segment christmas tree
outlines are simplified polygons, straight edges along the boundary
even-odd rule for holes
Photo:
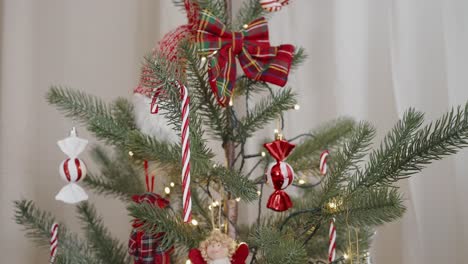
[[[82,183],[86,189],[113,199],[117,198],[127,205],[133,228],[129,245],[114,238],[91,203],[84,200],[75,207],[83,227],[84,237],[73,234],[63,222],[58,225],[59,242],[55,263],[185,263],[201,242],[214,235],[224,238],[222,233],[248,245],[248,263],[336,263],[361,262],[368,259],[369,245],[376,227],[400,218],[405,212],[402,195],[395,183],[417,173],[430,163],[457,152],[468,144],[468,106],[455,108],[433,122],[424,122],[424,114],[410,108],[379,145],[374,143],[375,129],[370,123],[344,118],[333,120],[314,130],[296,135],[283,135],[285,112],[298,108],[294,89],[284,87],[289,71],[294,71],[306,58],[304,50],[290,45],[269,46],[267,25],[261,17],[282,8],[288,0],[268,1],[248,0],[233,18],[229,0],[187,0],[174,2],[187,12],[188,23],[167,34],[159,46],[144,62],[141,82],[135,91],[142,100],[136,104],[127,99],[119,98],[109,104],[93,96],[71,89],[51,87],[46,99],[67,116],[83,124],[96,138],[113,147],[112,153],[99,146],[92,148],[93,162],[100,164],[100,171],[90,171]],[[15,219],[39,245],[49,245],[55,218],[28,200],[16,201]],[[256,153],[247,153],[250,137],[272,123],[278,125],[275,134],[261,142]],[[258,208],[254,221],[247,225],[240,225],[236,219],[246,213],[239,210],[239,202]],[[145,238],[152,243],[145,256],[135,244]],[[164,174],[164,179],[152,184],[151,175],[155,168]],[[289,183],[295,187],[296,195],[290,189],[292,203],[283,190]],[[224,162],[219,162],[219,150],[210,148],[208,144],[222,148]],[[231,261],[238,263],[239,250],[237,246]],[[336,235],[329,230],[336,226]],[[336,246],[336,257],[331,256]],[[330,153],[327,161],[325,149]]]

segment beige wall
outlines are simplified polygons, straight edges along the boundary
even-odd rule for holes
[[[44,95],[50,84],[58,84],[80,89],[109,100],[119,96],[131,97],[131,90],[137,81],[140,61],[162,34],[182,22],[183,18],[168,0],[80,0],[3,0],[1,4],[0,139],[0,251],[2,262],[24,264],[46,261],[47,250],[37,250],[12,221],[12,200],[22,198],[34,199],[40,207],[51,211],[60,219],[77,228],[73,208],[55,201],[53,197],[63,184],[58,175],[57,166],[64,157],[56,145],[56,140],[64,137],[73,124],[45,102]],[[467,83],[468,43],[468,4],[462,0],[357,0],[351,1],[295,0],[290,7],[273,17],[270,24],[272,43],[288,42],[306,47],[310,59],[290,79],[290,84],[300,95],[301,110],[287,115],[287,135],[296,135],[336,116],[347,115],[369,120],[376,124],[381,134],[391,126],[408,106],[412,105],[428,113],[428,118],[437,117],[451,105],[463,103],[468,97]],[[464,250],[468,245],[468,210],[466,206],[468,180],[466,176],[468,155],[465,150],[461,155],[433,165],[421,175],[403,183],[409,211],[401,221],[381,228],[376,238],[376,246],[372,253],[376,263],[464,263],[468,253]],[[118,203],[91,195],[91,200],[95,201],[113,232],[123,239],[127,238],[129,225],[123,206]],[[255,138],[262,138],[272,130],[268,129]],[[81,136],[90,138],[89,134],[81,129]],[[252,142],[252,151],[257,148]]]

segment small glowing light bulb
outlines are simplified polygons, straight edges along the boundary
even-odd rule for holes
[[[170,184],[171,187],[174,187],[175,185],[174,181],[173,183],[172,181]]]
[[[198,221],[196,219],[192,219],[191,222],[192,225],[197,226],[198,225]]]
[[[240,202],[241,198],[239,197],[235,199],[237,202]]]
[[[169,187],[165,187],[164,190],[166,194],[170,194],[171,191]]]
[[[211,54],[215,55],[219,52],[216,50]]]
[[[305,184],[305,181],[302,179],[301,179],[297,182],[301,185]]]
[[[257,191],[257,193],[260,197],[261,194],[261,191],[259,191],[261,190]]]
[[[232,97],[229,102],[229,106],[233,106],[233,102]]]
[[[185,264],[191,264],[193,263],[189,260],[187,260]]]
[[[337,208],[337,204],[333,202],[329,202],[331,203],[328,203],[329,208],[332,209],[336,209]]]
[[[295,104],[294,107],[295,110],[299,110],[300,109],[300,105],[299,104]]]
[[[245,29],[249,28],[248,27],[248,24],[244,24],[243,27]]]
[[[266,156],[266,152],[262,151],[261,154],[262,157],[265,157]]]
[[[349,258],[349,255],[345,253],[343,256],[343,257],[345,260]]]
[[[128,154],[131,158],[134,154],[132,151],[129,151]]]
[[[274,133],[276,134],[280,132],[279,131],[278,129],[274,129]]]
[[[206,62],[207,58],[203,56],[202,58],[201,56],[201,62],[204,63]]]
[[[212,205],[209,205],[208,208],[210,210],[212,210]]]

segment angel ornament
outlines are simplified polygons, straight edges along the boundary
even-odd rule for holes
[[[247,258],[249,254],[249,249],[247,244],[243,243],[237,244],[233,239],[219,230],[215,228],[211,233],[209,237],[201,243],[199,249],[192,249],[189,254],[189,258],[193,264],[245,264]]]

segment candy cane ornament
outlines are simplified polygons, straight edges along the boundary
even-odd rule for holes
[[[190,117],[189,119],[190,107],[189,109],[190,98],[188,95],[188,90],[185,86],[178,82],[177,83],[179,89],[180,89],[182,100],[181,110],[182,114],[181,134],[182,146],[182,178],[183,200],[183,218],[185,223],[191,222],[191,209],[192,205],[190,189],[190,138],[189,127]]]
[[[330,263],[334,261],[335,261],[336,255],[336,235],[335,220],[334,218],[330,221],[329,240],[329,251],[328,249],[329,261]]]
[[[321,175],[326,175],[327,173],[328,168],[327,163],[327,159],[330,151],[326,150],[322,152],[320,156],[320,161],[319,168]]]
[[[287,5],[289,4],[289,0],[260,0],[260,4],[262,8],[268,12],[276,12],[281,10],[283,6]]]
[[[52,264],[56,261],[55,260],[57,254],[58,238],[58,227],[59,227],[57,223],[53,223],[52,228],[51,226],[51,231],[50,250],[50,264]]]

